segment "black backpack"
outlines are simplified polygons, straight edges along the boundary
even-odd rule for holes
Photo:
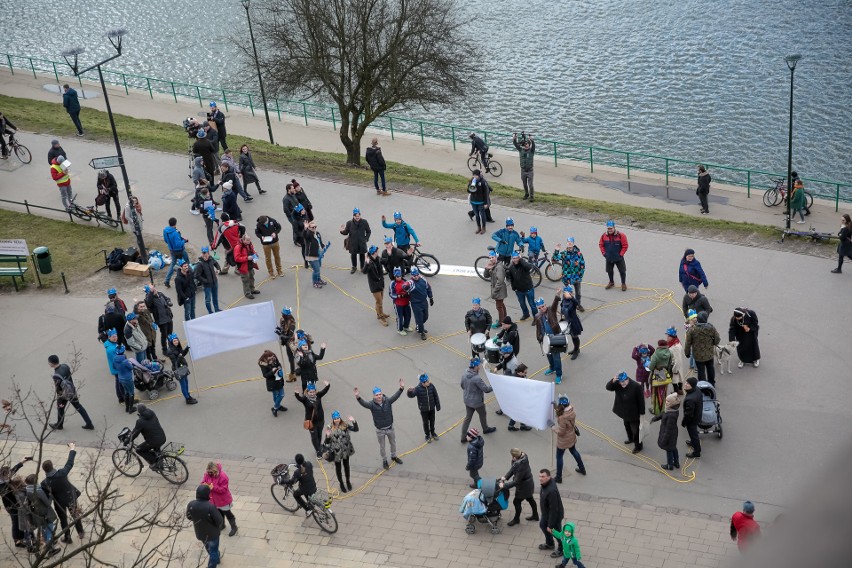
[[[121,271],[128,261],[124,249],[116,247],[107,257],[106,262],[110,271]]]

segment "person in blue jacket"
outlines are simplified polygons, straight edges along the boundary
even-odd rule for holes
[[[522,240],[520,235],[514,231],[514,220],[510,217],[506,219],[505,228],[497,231],[492,235],[492,239],[498,243],[496,250],[499,260],[507,264],[510,261],[513,250],[522,246]]]
[[[709,284],[700,262],[695,257],[695,251],[690,248],[685,250],[684,255],[680,262],[679,273],[679,281],[686,292],[690,286],[696,286],[697,289],[702,284],[707,288]]]
[[[185,248],[185,244],[189,240],[181,236],[180,232],[176,227],[177,223],[177,219],[173,217],[169,219],[169,225],[163,229],[163,238],[171,256],[171,263],[164,282],[165,286],[168,288],[178,260],[182,258],[187,264],[190,260]]]
[[[527,247],[527,252],[528,258],[531,263],[537,262],[541,252],[545,251],[543,239],[538,234],[537,228],[533,226],[529,230],[529,236],[525,236],[523,231],[520,232],[521,240]]]
[[[131,413],[136,412],[137,408],[134,404],[135,395],[132,363],[126,358],[124,345],[118,345],[115,350],[115,355],[113,361],[115,370],[116,370],[119,382],[124,392],[124,397],[125,409],[127,413]]]
[[[411,240],[418,244],[421,244],[415,232],[411,226],[403,220],[401,212],[394,212],[393,217],[394,221],[392,225],[386,222],[386,217],[382,214],[382,227],[394,230],[394,239],[396,243],[396,247],[410,256],[414,250],[411,246]]]
[[[412,267],[411,272],[413,287],[409,293],[410,306],[415,320],[415,331],[419,332],[422,340],[427,340],[425,323],[428,319],[428,307],[434,305],[432,290],[430,285],[422,276],[417,267]]]

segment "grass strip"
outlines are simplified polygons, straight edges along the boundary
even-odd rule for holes
[[[643,227],[680,232],[708,232],[721,239],[727,234],[740,239],[744,236],[778,239],[778,229],[771,226],[688,215],[670,211],[548,193],[536,191],[536,208],[543,213],[568,212],[583,216],[613,218],[624,224],[631,222]],[[274,146],[262,140],[247,138],[231,134],[229,140],[235,149],[245,142],[251,146],[254,159],[258,167],[286,171],[368,185],[372,184],[372,172],[366,167],[357,168],[345,164],[345,154],[315,151],[294,147]],[[117,129],[123,145],[181,154],[187,153],[188,141],[180,125],[114,114]],[[56,120],[57,116],[65,116],[61,104],[0,95],[0,106],[19,128],[45,135],[70,136],[74,134],[74,127],[69,120]],[[397,188],[450,194],[462,198],[466,197],[467,177],[390,162],[389,166]],[[89,108],[82,108],[81,119],[86,126],[87,139],[107,143],[113,142],[107,113]],[[518,189],[498,183],[491,183],[494,198],[503,205],[531,207],[518,197]]]

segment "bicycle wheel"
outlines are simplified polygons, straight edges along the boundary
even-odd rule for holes
[[[120,224],[119,220],[110,217],[104,214],[98,213],[97,216],[98,221],[103,223],[113,228],[117,228]]]
[[[437,275],[440,270],[440,263],[434,255],[428,254],[419,254],[416,258],[414,263],[415,265],[423,275],[429,277]]]
[[[313,512],[313,517],[315,521],[323,531],[332,534],[336,533],[338,529],[338,525],[334,513],[329,509],[322,508],[318,505],[314,505]]]
[[[32,156],[30,152],[27,147],[19,144],[14,145],[14,152],[16,156],[21,162],[25,164],[29,164],[32,160]]]
[[[287,511],[292,513],[298,510],[299,506],[294,497],[292,492],[288,486],[275,483],[271,486],[270,490],[274,500],[283,508]]]
[[[561,280],[562,274],[561,266],[559,263],[551,262],[546,265],[545,271],[545,275],[548,280],[552,282],[556,282]]]
[[[533,266],[530,271],[530,275],[533,282],[534,288],[536,288],[541,284],[542,280],[542,275],[540,270],[537,266]]]
[[[479,163],[478,158],[474,157],[469,157],[468,162],[467,160],[467,165],[470,171],[473,172],[474,170],[479,168]]]
[[[476,259],[474,268],[477,275],[482,279],[486,281],[490,281],[490,278],[485,276],[485,266],[489,260],[489,256],[481,256]]]
[[[142,463],[140,458],[129,448],[122,447],[115,450],[112,455],[112,461],[115,467],[122,475],[133,478],[138,476],[142,470]]]
[[[766,191],[763,196],[763,202],[765,206],[770,207],[777,205],[780,201],[780,195],[778,191],[774,188]]]
[[[494,160],[490,160],[488,166],[488,172],[494,177],[499,177],[502,175],[503,171],[502,165],[498,162]]]
[[[92,221],[92,215],[86,212],[86,210],[74,204],[70,210],[71,214],[85,221]]]
[[[176,456],[166,455],[160,459],[159,466],[159,473],[168,481],[173,484],[178,485],[185,483],[188,478],[188,470],[184,461]]]
[[[809,210],[813,205],[813,195],[809,192],[805,191],[806,203],[806,209]]]

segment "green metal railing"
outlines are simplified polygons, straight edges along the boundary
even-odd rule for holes
[[[593,174],[596,164],[626,170],[628,180],[634,171],[663,175],[668,185],[670,178],[694,178],[697,161],[545,139],[536,139],[536,155],[553,159],[554,168],[558,166],[559,160],[586,163]],[[127,95],[130,89],[146,91],[152,99],[155,93],[169,95],[176,103],[179,98],[197,100],[202,108],[205,100],[219,100],[227,111],[230,106],[248,108],[253,115],[262,105],[256,93],[184,83],[107,70],[102,70],[107,83],[123,87]],[[450,140],[454,147],[469,144],[469,133],[473,131],[480,133],[491,148],[514,150],[511,134],[445,124],[399,116],[385,115],[373,122],[371,128],[389,132],[392,139],[399,134],[416,137],[425,145],[425,139]],[[786,173],[771,172],[702,162],[711,170],[714,182],[745,187],[750,198],[753,190],[761,192],[775,186],[775,178],[786,178]],[[279,122],[284,115],[303,120],[306,126],[313,120],[331,124],[336,131],[340,117],[335,106],[300,100],[274,99],[267,102],[269,112],[277,115]],[[61,74],[68,68],[64,63],[43,59],[0,53],[13,76],[16,69],[30,71],[36,79],[39,73],[51,75],[59,82]],[[811,178],[803,178],[808,190],[816,197],[834,201],[836,212],[840,202],[852,202],[852,184]],[[82,78],[98,83],[97,74],[93,71],[77,79],[82,88]]]

